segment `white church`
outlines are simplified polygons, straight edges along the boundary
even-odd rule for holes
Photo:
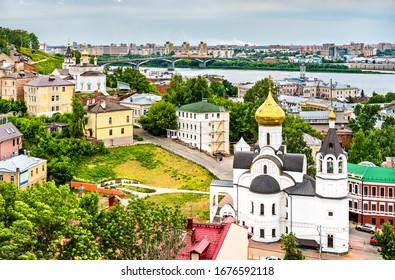
[[[336,117],[332,110],[329,115],[330,126],[325,139],[316,155],[316,179],[306,174],[307,160],[304,154],[295,154],[287,153],[286,146],[282,144],[282,124],[286,114],[275,101],[270,91],[268,97],[255,113],[255,118],[259,126],[258,144],[254,151],[242,138],[235,146],[233,169],[233,180],[213,180],[210,186],[210,222],[217,221],[225,216],[233,216],[243,226],[247,226],[252,236],[252,240],[265,243],[279,242],[282,234],[294,233],[299,244],[317,248],[321,245],[322,252],[345,253],[349,248],[349,234],[347,174],[347,155],[344,151],[336,135],[335,126]],[[232,202],[224,205],[219,206],[218,197],[226,194],[231,197]]]
[[[104,67],[97,65],[97,59],[95,56],[93,60],[94,64],[90,63],[89,53],[85,48],[81,53],[80,62],[78,65],[76,62],[76,58],[72,54],[69,41],[68,46],[66,52],[64,61],[62,64],[62,69],[55,69],[52,74],[65,80],[67,80],[75,84],[75,91],[79,91],[83,92],[90,93],[97,91],[106,94],[106,77],[103,73]]]

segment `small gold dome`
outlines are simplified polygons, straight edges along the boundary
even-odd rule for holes
[[[85,48],[84,50],[81,54],[81,56],[89,56],[89,54]]]
[[[336,120],[336,116],[332,108],[331,110],[328,117],[330,121],[331,120],[335,120],[334,121]]]
[[[266,126],[278,126],[282,124],[285,118],[285,114],[281,107],[279,106],[273,98],[271,93],[271,89],[269,87],[269,93],[267,98],[263,104],[258,108],[255,114],[255,118],[259,125]]]

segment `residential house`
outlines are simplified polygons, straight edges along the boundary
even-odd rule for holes
[[[395,203],[395,197],[394,193],[395,187],[395,169],[389,168],[356,164],[348,163],[348,188],[349,193],[348,197],[350,220],[360,223],[369,223],[381,228],[384,223],[388,222],[392,225],[394,225],[395,217],[394,207]]]
[[[157,95],[144,93],[136,93],[131,96],[121,101],[120,104],[130,108],[133,109],[133,125],[137,126],[141,126],[137,121],[140,116],[146,116],[149,108],[153,103],[162,100],[162,97]]]
[[[236,219],[229,217],[224,219],[222,223],[202,223],[194,222],[192,218],[189,218],[187,224],[186,233],[182,241],[185,242],[186,246],[182,248],[177,257],[178,260],[247,260],[248,256],[248,232],[247,228],[235,224]]]
[[[7,159],[11,158],[12,156],[20,154],[19,153],[20,149],[22,149],[22,133],[15,127],[13,123],[9,122],[8,123],[2,124],[0,126],[0,160]]]
[[[70,82],[51,75],[44,75],[28,82],[24,85],[24,97],[27,108],[27,112],[32,115],[44,115],[51,116],[56,113],[68,113],[72,112],[71,103],[75,93],[75,89],[74,84]]]
[[[30,152],[28,152],[26,156],[25,154],[16,156],[0,161],[0,181],[3,181],[13,183],[17,186],[24,189],[33,185],[36,183],[41,183],[47,180],[47,162],[46,160],[30,156]]]
[[[4,99],[8,100],[13,99],[15,100],[20,99],[24,99],[24,84],[25,84],[30,81],[37,78],[38,77],[30,72],[20,71],[20,73],[16,72],[6,75],[0,79],[1,86],[0,87],[0,95],[1,99]]]
[[[106,100],[102,100],[93,104],[89,104],[86,108],[88,116],[88,122],[85,127],[85,135],[90,138],[103,141],[106,147],[126,145],[133,143],[133,111],[131,108]]]
[[[229,111],[216,105],[203,100],[199,102],[183,105],[176,108],[177,120],[179,126],[178,130],[167,130],[167,134],[169,138],[177,138],[191,147],[204,151],[210,154],[220,153],[224,155],[229,155]]]

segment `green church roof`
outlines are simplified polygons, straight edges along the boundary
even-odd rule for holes
[[[193,103],[180,106],[181,107],[176,108],[177,111],[183,111],[197,113],[207,113],[218,112],[222,112],[226,111],[225,109],[214,104],[210,103],[206,101],[202,101],[194,103]]]
[[[391,168],[378,167],[366,166],[350,163],[347,164],[349,174],[355,174],[350,177],[358,180],[362,180],[361,179],[365,182],[373,182],[390,183],[395,184],[395,169]],[[357,175],[358,177],[354,176]]]

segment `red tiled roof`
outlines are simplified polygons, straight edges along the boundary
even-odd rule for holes
[[[183,240],[187,244],[179,253],[177,257],[178,260],[190,260],[190,253],[193,252],[200,254],[200,260],[215,260],[220,250],[225,239],[231,224],[235,221],[234,217],[229,219],[225,219],[223,223],[219,224],[209,223],[199,223],[193,222],[192,229],[187,229],[187,233]]]

